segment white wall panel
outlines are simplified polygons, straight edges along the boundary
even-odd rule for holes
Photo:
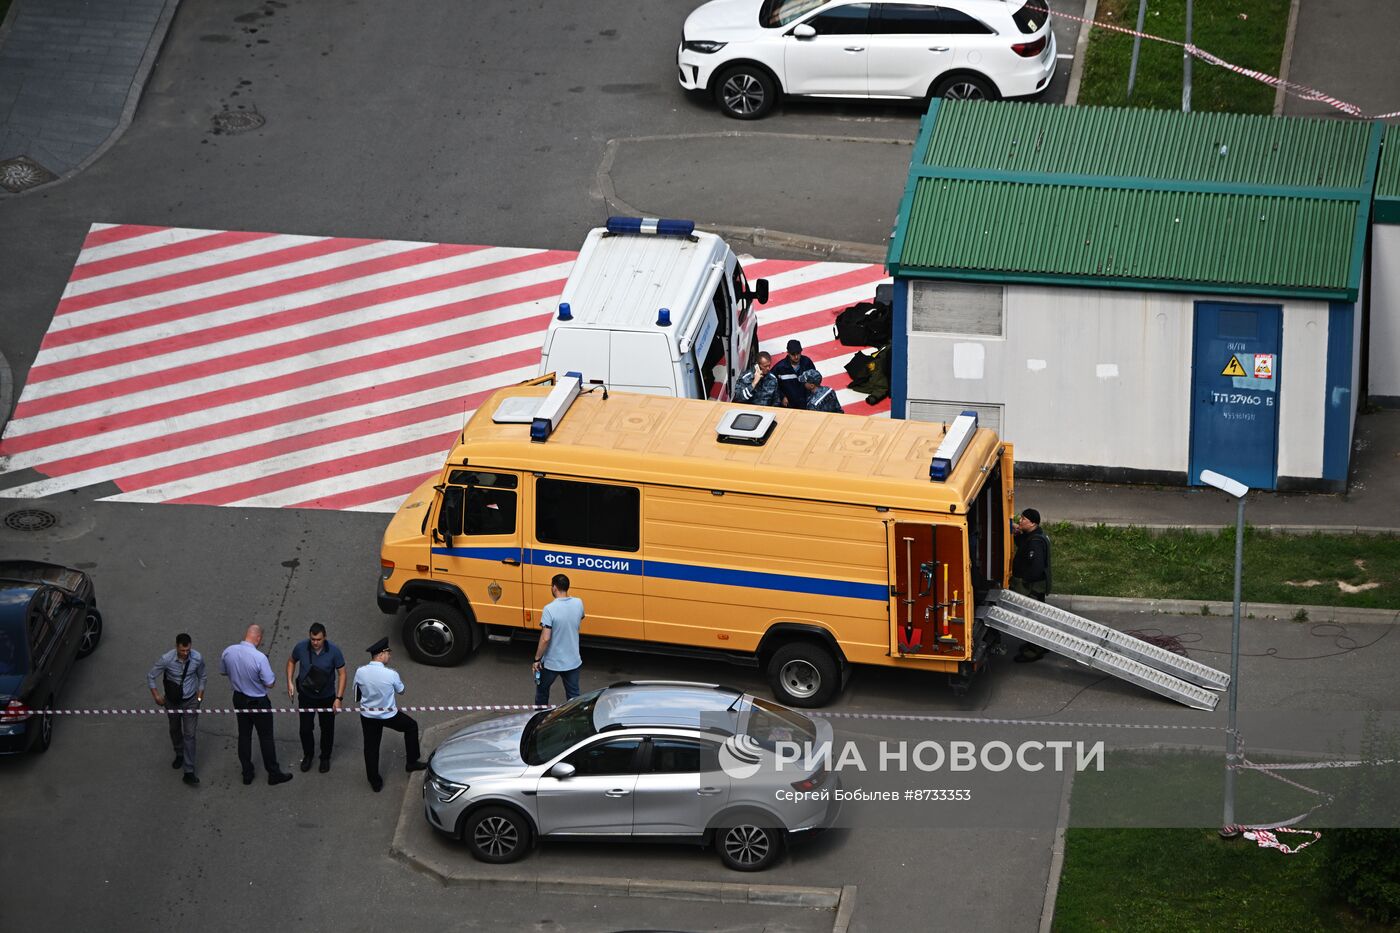
[[[1370,285],[1370,305],[1368,394],[1400,399],[1400,226],[1373,225],[1372,255]]]

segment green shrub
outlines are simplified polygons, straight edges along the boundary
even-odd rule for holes
[[[1327,833],[1328,869],[1326,874],[1334,896],[1343,900],[1362,916],[1371,921],[1385,924],[1400,923],[1400,829],[1358,828],[1333,830]]]

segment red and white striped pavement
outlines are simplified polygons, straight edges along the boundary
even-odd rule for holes
[[[97,224],[91,228],[0,445],[0,487],[6,474],[28,469],[44,477],[0,490],[4,498],[36,498],[108,482],[122,490],[105,501],[392,511],[421,479],[436,471],[464,420],[492,390],[535,376],[544,333],[576,254],[570,251]],[[871,295],[886,276],[879,265],[755,259],[744,263],[749,278],[768,277],[772,298],[759,312],[761,346],[779,356],[788,339],[798,338],[850,412],[887,413],[888,402],[872,407],[848,388],[843,365],[853,352],[832,339],[834,313]]]

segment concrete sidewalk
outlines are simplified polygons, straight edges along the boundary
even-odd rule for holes
[[[101,155],[128,126],[179,0],[14,0],[0,32],[0,197],[16,194],[74,174]]]
[[[1321,90],[1335,99],[1358,105],[1365,115],[1400,111],[1400,58],[1393,53],[1393,37],[1400,32],[1400,5],[1391,0],[1351,0],[1345,3],[1299,0],[1293,47],[1287,75],[1288,80]],[[1283,109],[1284,115],[1344,117],[1341,112],[1324,103],[1287,95]],[[1391,118],[1389,122],[1400,122],[1400,118]]]

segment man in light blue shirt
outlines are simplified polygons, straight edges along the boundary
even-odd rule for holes
[[[582,601],[569,595],[570,580],[563,574],[556,574],[551,580],[551,592],[554,598],[544,609],[541,616],[541,636],[535,652],[534,669],[536,680],[535,706],[549,706],[549,693],[556,676],[563,679],[566,701],[579,695],[579,675],[582,663],[579,648],[579,632],[585,613]]]
[[[175,639],[176,648],[164,653],[148,673],[147,683],[156,703],[166,708],[170,735],[174,750],[173,768],[184,770],[184,783],[194,786],[200,783],[196,773],[196,748],[197,710],[202,701],[207,681],[207,669],[201,654],[193,648],[190,634],[180,632]]]
[[[370,785],[376,793],[383,789],[383,781],[379,771],[379,754],[383,728],[389,728],[404,734],[407,761],[405,770],[409,773],[425,769],[427,764],[420,757],[419,735],[416,721],[397,709],[396,696],[404,692],[405,687],[398,673],[385,665],[391,655],[388,638],[382,638],[365,650],[373,656],[371,662],[357,669],[354,681],[359,700],[366,772]]]
[[[220,672],[229,678],[238,725],[238,753],[244,785],[250,785],[254,777],[251,748],[251,736],[253,729],[257,730],[262,757],[270,786],[292,780],[292,774],[280,770],[276,757],[270,699],[266,693],[276,682],[267,657],[258,650],[262,637],[262,628],[254,623],[247,629],[244,640],[225,649],[221,656]]]

